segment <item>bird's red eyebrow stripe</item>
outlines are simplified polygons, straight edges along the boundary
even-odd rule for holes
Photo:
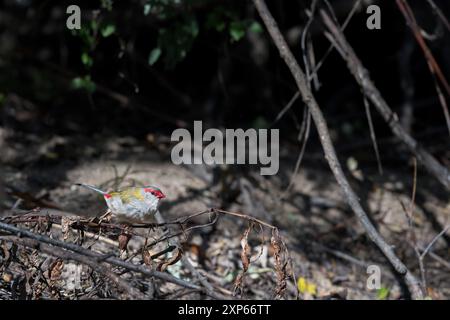
[[[112,197],[110,194],[105,194],[104,197],[108,199]]]
[[[150,188],[144,188],[144,192],[153,192],[154,190]]]

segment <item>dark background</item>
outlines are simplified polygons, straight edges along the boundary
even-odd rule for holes
[[[168,69],[162,59],[152,66],[147,63],[149,53],[157,44],[158,31],[162,28],[169,28],[186,17],[185,8],[173,10],[175,15],[168,19],[160,18],[157,14],[143,15],[143,4],[138,1],[115,1],[112,12],[104,9],[99,1],[78,2],[82,10],[82,24],[85,28],[92,18],[91,10],[99,10],[98,20],[116,25],[116,32],[107,38],[98,37],[95,48],[85,49],[80,37],[74,36],[65,27],[67,1],[2,1],[0,23],[2,39],[0,84],[4,98],[11,93],[33,102],[35,116],[21,122],[6,108],[2,108],[2,125],[12,124],[16,130],[68,135],[77,134],[133,135],[141,139],[151,132],[168,134],[179,125],[192,126],[193,120],[202,120],[211,126],[238,127],[252,127],[257,123],[282,129],[283,141],[294,141],[298,130],[295,124],[300,122],[303,114],[301,101],[297,101],[289,113],[276,124],[271,122],[295,93],[295,86],[287,69],[264,32],[255,35],[266,58],[255,64],[254,45],[245,35],[240,41],[232,42],[226,31],[218,32],[205,27],[205,22],[212,9],[221,8],[233,11],[238,20],[259,20],[249,1],[201,1],[187,11],[198,22],[199,32],[184,58]],[[430,74],[422,53],[416,45],[402,15],[393,1],[379,1],[382,12],[382,29],[370,31],[365,26],[367,15],[364,10],[357,12],[347,29],[346,35],[390,105],[401,117],[401,106],[404,99],[404,91],[401,86],[402,77],[401,62],[410,59],[406,67],[414,87],[414,121],[411,129],[417,134],[425,133],[424,142],[445,142],[445,123]],[[367,120],[364,115],[360,91],[338,55],[333,51],[318,74],[322,85],[316,95],[330,126],[336,133],[336,144],[340,146],[367,138]],[[449,69],[449,37],[425,2],[413,0],[412,5],[423,28],[432,34],[437,29],[437,38],[429,44],[446,75]],[[285,34],[305,24],[304,8],[308,3],[301,1],[269,1],[269,5]],[[104,89],[88,94],[83,90],[72,90],[69,83],[74,77],[89,75],[93,82]],[[321,32],[320,23],[316,22],[311,27],[317,60],[322,56],[329,44]],[[342,22],[351,7],[353,1],[332,1]],[[375,114],[376,131],[379,138],[392,136],[386,127]],[[290,42],[293,51],[302,62],[300,42],[299,35]],[[86,51],[93,59],[92,67],[86,68],[79,57]],[[118,92],[130,101],[124,106],[110,96]],[[412,43],[410,58],[404,54],[403,48]],[[443,11],[449,10],[447,2],[437,1]],[[121,56],[121,43],[127,47]],[[318,143],[312,143],[308,146],[313,150]],[[344,133],[342,127],[346,127],[351,131]]]
[[[300,98],[279,121],[275,119],[297,91],[295,82],[269,37],[251,1],[199,0],[179,1],[160,0],[138,1],[64,1],[2,0],[0,4],[0,208],[4,210],[48,207],[97,217],[105,205],[94,195],[73,188],[73,183],[85,182],[108,188],[156,180],[168,196],[160,210],[169,218],[187,215],[212,206],[243,212],[279,226],[296,263],[296,273],[316,283],[326,278],[334,286],[321,296],[333,296],[340,289],[349,290],[339,295],[346,298],[377,298],[377,294],[365,289],[366,273],[360,266],[373,261],[383,266],[383,285],[392,299],[409,298],[401,280],[397,279],[384,258],[367,237],[348,207],[327,165],[313,123],[298,176],[292,173],[302,144],[298,139],[305,106]],[[321,86],[313,92],[327,121],[338,156],[363,206],[378,229],[416,276],[420,274],[416,253],[411,246],[413,237],[424,247],[449,223],[448,193],[419,163],[414,223],[408,224],[404,208],[409,206],[413,184],[413,155],[397,140],[373,106],[371,112],[384,173],[379,174],[361,91],[338,52],[331,50],[318,74]],[[364,1],[345,30],[345,35],[388,104],[396,112],[407,131],[445,166],[450,167],[449,131],[427,62],[394,0]],[[213,167],[172,165],[170,134],[177,128],[192,128],[194,120],[203,120],[203,128],[280,128],[280,172],[274,177],[261,177],[257,168],[243,166]],[[409,0],[418,23],[429,36],[426,41],[446,78],[450,78],[450,32],[426,1]],[[311,0],[266,1],[298,62],[304,68],[300,41]],[[240,238],[246,222],[229,219],[206,231],[196,230],[202,237],[202,260],[214,259],[207,250],[226,238],[227,261],[238,271],[240,267]],[[449,298],[448,266],[430,259],[427,263],[429,295],[436,299]],[[309,30],[317,62],[323,57],[330,45],[323,33],[324,29],[317,14]],[[252,283],[258,290],[247,296],[270,300],[274,276],[263,274]],[[72,32],[66,28],[66,7],[72,4],[80,5],[82,15],[82,31]],[[381,30],[367,30],[367,1],[381,7]],[[354,0],[329,0],[341,25],[352,9]],[[448,235],[435,245],[435,253],[448,261]],[[434,0],[445,16],[450,16],[450,2],[443,0]],[[153,63],[148,62],[154,48],[161,48],[163,54]],[[362,262],[358,264],[335,255],[341,251]],[[213,274],[216,268],[206,264],[202,268]],[[295,285],[288,290],[290,299],[296,295]],[[295,186],[287,193],[286,188],[292,180]],[[324,8],[324,1],[318,1],[319,7]]]

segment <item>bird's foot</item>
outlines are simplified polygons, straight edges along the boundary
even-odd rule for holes
[[[101,224],[103,222],[109,223],[110,222],[112,218],[112,214],[111,210],[108,209],[99,219],[99,224]]]

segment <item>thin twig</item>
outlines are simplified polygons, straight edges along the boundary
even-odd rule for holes
[[[372,139],[373,146],[377,161],[378,169],[380,175],[383,175],[383,170],[377,142],[377,140],[374,127],[370,110],[370,105],[365,95],[363,98],[366,114],[368,121],[370,133],[371,141]]]
[[[356,0],[350,12],[347,16],[342,26],[342,30],[344,31],[356,11],[356,10],[360,5],[362,1],[363,0]],[[319,70],[331,52],[334,47],[332,44],[331,44],[323,56],[317,64],[315,68],[311,74],[311,76],[314,76]],[[332,6],[326,1],[326,4],[330,7]]]
[[[427,0],[427,1],[430,5],[437,15],[441,20],[444,24],[449,32],[450,32],[450,24],[448,20],[443,13],[441,9],[437,6],[433,0]]]
[[[426,256],[431,249],[432,247],[437,241],[440,238],[450,229],[450,225],[448,225],[437,235],[433,238],[433,239],[424,250],[421,254],[420,256],[422,260],[425,256]]]
[[[236,212],[232,212],[220,209],[214,209],[214,211],[227,215],[230,215],[239,217],[247,220],[250,221],[256,222],[267,227],[272,229],[276,229],[276,227],[270,224],[256,218],[249,216],[245,214]]]
[[[292,172],[291,178],[289,184],[284,192],[282,196],[284,199],[288,192],[292,187],[294,183],[295,176],[296,176],[300,168],[301,163],[304,155],[305,154],[306,146],[309,136],[311,124],[311,114],[308,108],[305,108],[304,116],[304,120],[302,124],[302,129],[305,128],[303,136],[303,142],[301,146],[301,149],[297,158],[293,173]],[[300,130],[300,133],[302,133],[302,130]]]

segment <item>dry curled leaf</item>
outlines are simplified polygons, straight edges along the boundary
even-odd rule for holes
[[[277,281],[276,280],[275,297],[276,299],[280,299],[284,297],[286,290],[287,282],[286,284],[287,274],[287,267],[288,263],[286,260],[286,249],[284,244],[279,235],[278,229],[274,228],[272,231],[271,243],[273,248],[273,252],[275,260],[275,269]]]
[[[48,272],[48,278],[49,278],[51,282],[58,281],[60,278],[62,273],[63,267],[64,269],[64,264],[63,260],[59,259],[56,259],[50,266]]]
[[[128,243],[131,238],[131,234],[129,232],[125,231],[121,233],[118,238],[119,245],[119,249],[122,250],[126,250]]]
[[[5,266],[6,269],[11,259],[11,255],[10,250],[6,242],[3,242],[1,246],[2,252],[2,254],[0,254],[0,266]]]
[[[182,250],[179,248],[177,248],[175,253],[173,254],[171,258],[166,261],[164,261],[159,264],[157,268],[157,270],[163,272],[169,266],[174,264],[180,260],[182,256]]]
[[[70,218],[66,217],[63,216],[61,219],[61,228],[63,236],[63,240],[67,240],[69,237],[70,226],[72,222]]]
[[[48,232],[51,228],[51,223],[48,216],[43,216],[38,218],[37,228],[39,231],[40,232],[44,233]]]
[[[252,227],[252,225],[250,225],[246,230],[243,235],[240,242],[242,250],[241,253],[241,259],[243,266],[243,272],[247,272],[250,262],[250,256],[251,252],[250,251],[250,247],[248,243],[248,236]]]
[[[238,289],[240,289],[242,290],[243,281],[244,273],[240,273],[236,278],[235,282],[234,283],[234,289],[233,294],[236,295]]]
[[[250,258],[251,252],[250,247],[248,243],[248,237],[253,227],[253,223],[250,223],[249,227],[246,229],[241,238],[240,244],[242,249],[241,252],[241,259],[243,267],[243,271],[237,277],[234,284],[234,292],[236,293],[239,288],[242,291],[244,276],[248,269],[250,264]]]
[[[152,260],[150,251],[146,249],[145,248],[142,252],[142,258],[144,263],[148,266],[152,266]]]
[[[11,282],[13,280],[13,276],[12,274],[8,272],[4,272],[2,275],[2,280],[7,283]]]

